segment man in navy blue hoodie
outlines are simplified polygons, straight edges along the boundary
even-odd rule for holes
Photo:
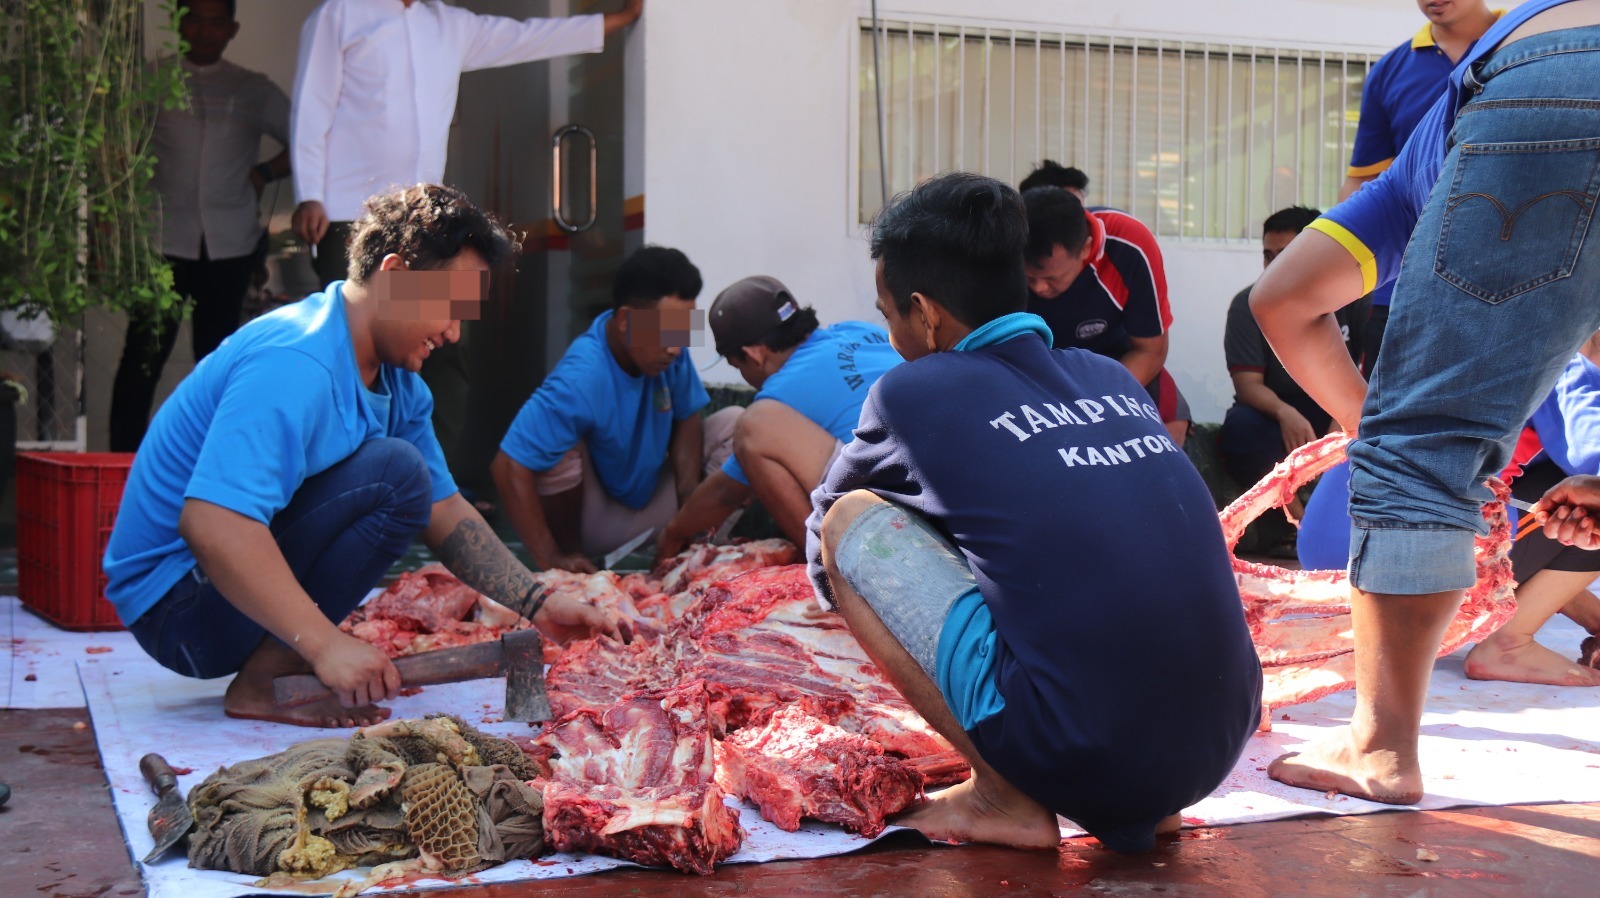
[[[1147,850],[1160,830],[1177,828],[1179,811],[1209,794],[1228,774],[1259,720],[1261,676],[1212,500],[1196,470],[1172,441],[1147,393],[1119,363],[1084,350],[1055,350],[1044,320],[1028,313],[1023,258],[1028,216],[1018,194],[993,179],[958,173],[930,180],[894,201],[873,226],[878,302],[895,348],[908,362],[889,371],[869,392],[856,434],[814,495],[807,546],[812,576],[821,597],[842,613],[865,648],[913,704],[973,765],[973,778],[915,807],[896,821],[934,838],[1040,848],[1057,846],[1059,813],[1118,851]]]

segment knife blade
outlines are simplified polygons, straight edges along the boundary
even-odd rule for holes
[[[643,544],[654,534],[654,527],[645,530],[629,540],[612,552],[603,557],[603,568],[609,570]]]
[[[1524,512],[1533,512],[1535,507],[1535,503],[1530,503],[1526,501],[1514,498],[1507,498],[1507,504]]]
[[[149,865],[181,841],[194,826],[194,818],[178,787],[176,773],[163,757],[156,753],[149,753],[140,760],[139,766],[141,774],[158,797],[158,801],[147,817],[148,828],[156,844],[142,861]]]

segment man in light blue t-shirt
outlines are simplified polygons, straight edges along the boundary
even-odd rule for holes
[[[710,400],[686,351],[699,327],[695,303],[703,283],[698,270],[680,250],[649,245],[630,256],[618,270],[613,286],[613,308],[600,315],[569,347],[560,362],[520,410],[503,439],[492,469],[502,503],[519,535],[538,566],[587,573],[597,570],[593,558],[612,552],[640,533],[661,530],[709,469],[726,458],[739,409],[728,409],[702,420],[699,413]]]
[[[769,510],[786,536],[797,545],[804,545],[806,517],[811,513],[811,495],[842,446],[851,440],[867,393],[882,374],[901,361],[881,326],[849,321],[820,329],[815,311],[798,305],[789,290],[775,278],[755,275],[725,288],[713,304],[709,316],[717,351],[759,392],[734,428],[732,456],[706,478],[667,527],[658,544],[658,560],[673,556],[697,535],[716,528],[754,495]]]
[[[539,585],[456,490],[430,423],[432,399],[416,372],[434,350],[459,338],[459,320],[476,318],[491,266],[513,250],[510,235],[454,188],[419,185],[369,200],[351,238],[351,279],[253,321],[228,338],[185,379],[158,412],[135,459],[104,559],[108,597],[140,645],[163,666],[188,677],[211,678],[236,674],[223,699],[226,715],[306,726],[354,726],[379,722],[389,713],[373,704],[399,694],[400,676],[384,652],[336,627],[419,535],[441,562],[468,585],[530,616],[552,636],[618,634],[618,625],[591,606],[557,596],[541,604]],[[310,670],[338,697],[291,709],[275,704],[273,678]]]

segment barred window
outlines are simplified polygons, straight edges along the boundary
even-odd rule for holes
[[[1078,167],[1090,177],[1089,204],[1121,208],[1147,223],[1157,236],[1200,239],[1246,239],[1259,236],[1261,222],[1275,210],[1297,203],[1325,208],[1336,200],[1354,139],[1361,89],[1375,54],[879,21],[887,181],[891,195],[937,173],[953,170],[979,171],[1015,185],[1043,158]],[[859,220],[868,222],[882,206],[873,27],[864,19],[860,33]]]

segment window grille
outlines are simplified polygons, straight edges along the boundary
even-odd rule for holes
[[[1246,239],[1259,236],[1260,223],[1273,211],[1296,203],[1326,208],[1334,202],[1344,178],[1359,111],[1361,87],[1376,54],[880,21],[887,171],[890,195],[938,173],[954,170],[978,171],[1015,185],[1045,157],[1084,170],[1090,178],[1088,204],[1111,206],[1134,214],[1159,236],[1200,239]],[[870,221],[882,205],[872,23],[865,19],[860,32],[859,220]]]

